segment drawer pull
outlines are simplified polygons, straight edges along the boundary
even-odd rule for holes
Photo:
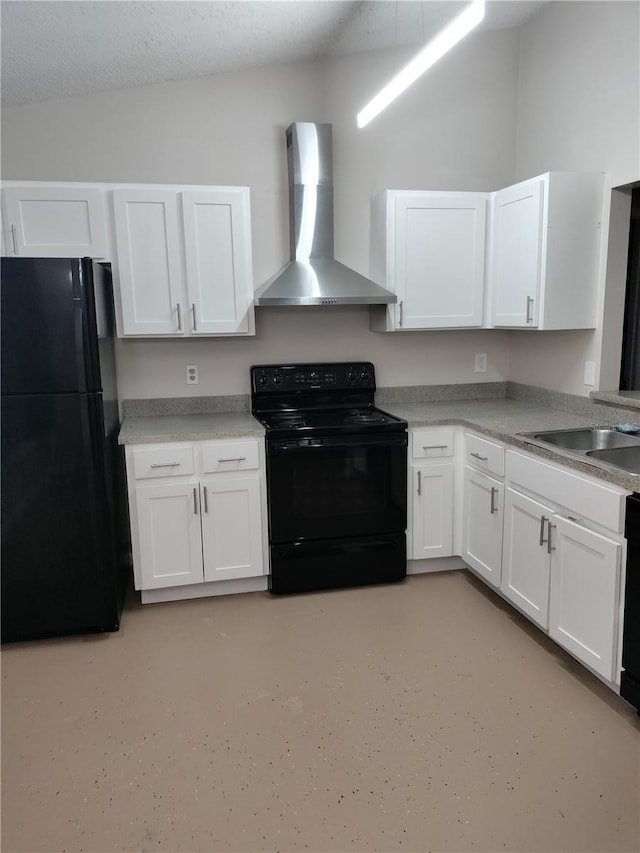
[[[533,318],[532,314],[531,309],[535,300],[531,297],[527,296],[526,313],[526,323],[528,324],[533,322]]]
[[[486,457],[482,456],[477,453],[472,452],[470,455],[475,458],[481,461],[486,462],[488,461],[488,457]]]
[[[490,513],[492,514],[496,513],[498,508],[495,504],[495,496],[498,492],[498,489],[494,487],[491,488],[490,507]]]
[[[547,521],[550,521],[543,514],[540,519],[540,525],[539,546],[543,546],[545,542],[544,533],[544,526]]]
[[[449,445],[447,444],[443,444],[441,445],[432,445],[422,446],[423,451],[425,451],[431,449],[443,449],[441,450],[447,449]]]
[[[556,547],[551,545],[552,538],[551,531],[557,527],[549,521],[548,528],[547,551],[549,555]]]
[[[234,457],[222,458],[218,458],[218,462],[220,463],[233,462],[237,462],[246,461],[246,456],[241,456],[243,457]]]
[[[150,466],[151,469],[155,469],[169,467],[175,467],[180,466],[181,462],[173,461],[175,462],[159,463],[152,463]]]

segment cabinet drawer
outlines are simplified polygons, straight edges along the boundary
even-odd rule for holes
[[[623,532],[625,500],[627,492],[612,485],[606,485],[586,476],[575,473],[525,454],[509,450],[507,454],[507,473],[511,481],[574,513],[578,520],[586,518],[618,533]]]
[[[475,435],[469,434],[465,434],[465,459],[468,464],[485,471],[490,472],[500,477],[504,476],[505,468],[505,448],[501,445]]]
[[[240,441],[238,442],[219,442],[203,443],[201,450],[201,464],[203,473],[229,472],[241,470],[257,469],[259,465],[258,441]]]
[[[453,455],[453,430],[449,429],[440,430],[426,429],[415,429],[411,431],[411,447],[412,457],[417,459],[422,458],[434,458],[449,457]]]
[[[155,478],[183,476],[189,476],[194,474],[194,463],[192,447],[186,444],[168,444],[164,446],[157,446],[135,449],[132,453],[134,475],[136,480]]]

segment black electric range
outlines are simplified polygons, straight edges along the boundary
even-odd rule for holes
[[[374,406],[375,370],[370,361],[256,366],[251,368],[252,412],[266,428],[267,484],[271,573],[270,586],[271,592],[293,592],[401,580],[406,574],[407,422]]]

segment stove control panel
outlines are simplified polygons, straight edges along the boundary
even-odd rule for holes
[[[375,391],[375,374],[373,364],[366,362],[352,362],[350,363],[329,363],[286,365],[273,365],[255,366],[251,368],[252,392],[263,394],[302,391],[341,391],[353,389]]]

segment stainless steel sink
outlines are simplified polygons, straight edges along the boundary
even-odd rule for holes
[[[586,453],[597,450],[604,450],[627,447],[640,446],[640,437],[619,432],[612,428],[594,427],[555,431],[550,431],[522,434],[521,435],[565,450]]]
[[[588,451],[585,456],[622,469],[628,472],[636,474],[640,474],[640,443],[635,446],[621,447],[610,449]]]
[[[635,474],[640,474],[640,435],[619,432],[612,427],[592,427],[575,429],[542,431],[518,434],[531,443],[544,447],[560,450],[588,461],[607,466],[611,466]]]

